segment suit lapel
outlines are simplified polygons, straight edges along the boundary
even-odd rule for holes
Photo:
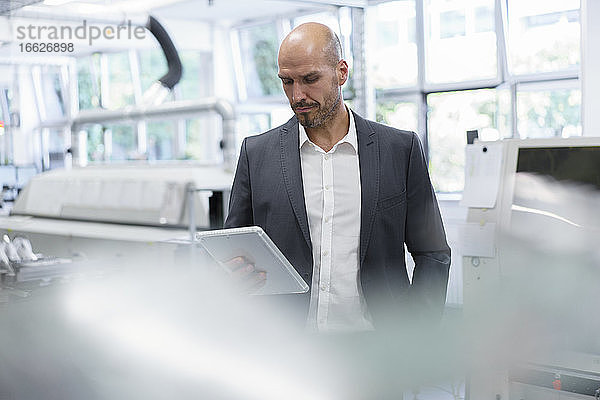
[[[379,193],[379,147],[377,135],[370,124],[365,120],[356,114],[354,115],[357,133],[361,188],[361,216],[360,239],[360,266],[362,266],[371,235]]]
[[[305,240],[312,252],[309,228],[304,196],[302,174],[301,170],[299,144],[299,133],[297,120],[294,116],[286,124],[282,126],[280,133],[280,157],[283,176],[288,195],[296,218],[303,234]]]

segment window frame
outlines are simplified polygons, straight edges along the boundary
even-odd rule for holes
[[[377,101],[383,98],[396,98],[401,99],[407,96],[420,96],[419,113],[419,135],[422,140],[425,154],[429,160],[429,130],[427,94],[484,89],[497,89],[508,88],[511,93],[511,125],[509,138],[518,137],[518,125],[517,94],[520,88],[535,84],[540,85],[551,85],[555,82],[567,82],[571,85],[579,85],[579,77],[582,65],[571,67],[556,71],[527,74],[511,74],[509,70],[507,29],[508,23],[508,0],[494,0],[495,28],[497,49],[497,77],[492,79],[470,80],[453,83],[426,83],[425,8],[424,2],[416,0],[416,30],[418,65],[418,77],[416,86],[388,89],[377,89],[376,94]],[[454,193],[439,192],[440,194],[454,196]],[[369,4],[374,5],[384,3],[382,1]]]

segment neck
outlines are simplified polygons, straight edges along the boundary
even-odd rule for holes
[[[342,101],[340,101],[327,122],[321,126],[314,128],[304,128],[310,140],[325,151],[328,151],[347,134],[349,127],[349,112]]]

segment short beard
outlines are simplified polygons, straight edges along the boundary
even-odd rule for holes
[[[317,115],[312,121],[307,118],[297,118],[304,128],[317,128],[326,126],[329,121],[330,121],[331,117],[338,108],[341,102],[341,91],[338,86],[336,99],[331,107],[325,114],[321,115]]]

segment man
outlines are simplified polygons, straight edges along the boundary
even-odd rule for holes
[[[406,322],[409,315],[426,312],[439,316],[444,306],[450,261],[450,254],[437,204],[418,137],[413,133],[395,129],[366,120],[350,111],[343,103],[341,88],[348,78],[348,65],[342,58],[339,39],[327,26],[315,23],[306,23],[295,28],[282,42],[278,56],[279,76],[295,116],[283,125],[260,135],[246,138],[242,145],[231,195],[229,213],[224,227],[261,226],[311,287],[308,311],[308,324],[319,331],[366,331],[389,322]],[[405,242],[416,264],[411,286],[406,270],[404,247]]]

